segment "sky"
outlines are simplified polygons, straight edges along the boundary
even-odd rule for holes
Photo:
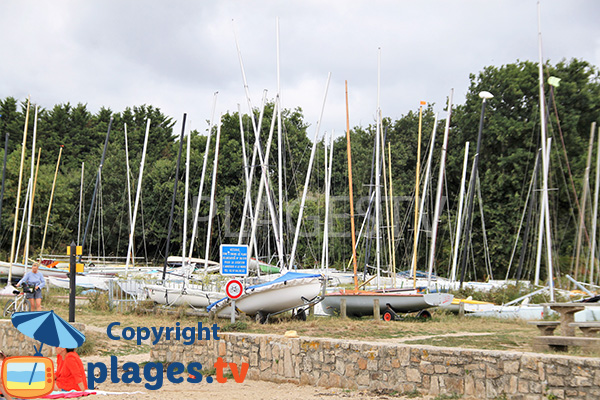
[[[251,105],[259,108],[265,90],[272,101],[280,88],[282,107],[289,109],[302,108],[310,138],[328,131],[341,136],[346,130],[345,80],[348,84],[350,127],[374,124],[378,104],[384,116],[396,119],[419,108],[420,101],[432,103],[443,119],[448,94],[454,89],[454,104],[463,104],[470,81],[469,75],[478,73],[486,66],[500,66],[520,60],[538,61],[538,9],[536,0],[423,0],[417,1],[385,0],[244,0],[195,1],[189,0],[18,0],[0,0],[0,98],[13,97],[24,101],[29,95],[33,103],[50,110],[56,104],[87,104],[88,110],[95,113],[103,106],[120,113],[127,107],[152,105],[177,121],[173,133],[179,133],[183,113],[187,113],[187,129],[207,130],[216,94],[215,118],[223,113],[249,110],[239,57],[240,53]],[[544,59],[554,64],[563,59],[580,58],[600,67],[600,2],[596,0],[541,0],[541,25]]]

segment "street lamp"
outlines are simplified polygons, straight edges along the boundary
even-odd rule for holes
[[[465,241],[463,246],[461,258],[461,269],[460,288],[462,289],[466,272],[466,263],[470,239],[472,214],[474,195],[475,190],[474,189],[475,181],[477,177],[477,172],[479,155],[482,136],[484,117],[485,112],[486,100],[490,99],[494,97],[490,92],[483,91],[479,93],[479,97],[482,98],[482,104],[479,128],[477,141],[476,152],[473,165],[469,187],[468,213],[463,236]]]

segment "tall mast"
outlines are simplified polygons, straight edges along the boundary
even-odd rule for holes
[[[552,243],[550,222],[548,194],[549,164],[550,159],[549,154],[549,145],[547,135],[544,85],[543,76],[542,36],[541,31],[541,8],[540,1],[538,0],[538,47],[539,63],[538,67],[540,111],[541,139],[542,149],[543,185],[541,207],[543,207],[542,215],[544,216],[543,221],[540,217],[540,234],[544,229],[546,245],[548,274],[548,283],[550,290],[550,301],[554,303],[553,261],[552,263]],[[542,228],[542,224],[544,224],[545,229]],[[538,267],[539,265],[539,257],[538,259]]]
[[[348,85],[346,79],[345,84],[346,113],[346,124],[347,152],[348,168],[349,190],[350,216],[351,229],[352,247],[352,258],[354,277],[354,283],[355,287],[354,292],[358,292],[357,265],[356,243],[354,214],[353,191],[352,171],[351,152],[350,132],[349,117],[348,94]]]
[[[207,166],[208,154],[209,154],[211,133],[213,128],[214,116],[216,105],[218,91],[214,95],[213,105],[206,142],[202,168],[200,184],[198,192],[196,207],[195,212],[189,251],[188,258],[192,257],[193,250],[197,232],[197,225],[198,223],[200,206],[202,198],[202,194]]]
[[[91,203],[87,223],[86,221],[86,226],[81,244],[82,248],[85,248],[85,244],[90,225],[92,218],[92,214],[94,210],[94,206],[98,187],[100,182],[102,170],[105,158],[107,148],[109,140],[113,118],[111,115],[106,136],[102,155],[100,165],[99,165]]]
[[[50,198],[45,224],[43,238],[41,247],[40,252],[40,257],[41,259],[44,250],[47,231],[52,205],[57,176],[60,164],[61,157],[64,146],[61,144],[60,148],[57,162],[52,186]]]
[[[171,235],[172,231],[173,219],[175,205],[178,185],[181,156],[183,144],[183,138],[184,134],[187,114],[183,113],[182,127],[179,140],[179,147],[177,160],[176,165],[175,177],[173,193],[171,206],[168,225],[167,230],[167,236],[165,254],[165,258],[163,268],[162,280],[164,281],[166,276],[167,261],[169,256],[170,248]]]
[[[7,285],[10,284],[12,276],[12,266],[14,262],[16,241],[17,237],[18,218],[19,212],[20,201],[20,197],[22,186],[22,181],[24,161],[25,155],[27,134],[28,126],[30,103],[30,99],[28,96],[27,104],[26,113],[23,136],[21,159],[19,174],[17,194],[15,210],[13,233],[12,243],[11,248],[11,252],[9,262],[10,263],[8,276]]]
[[[277,18],[277,95],[279,99],[279,105],[277,108],[278,134],[277,138],[278,142],[278,194],[279,205],[278,210],[279,225],[278,223],[282,250],[284,248],[285,243],[283,239],[284,235],[283,234],[283,147],[282,130],[281,97],[280,74],[280,48],[279,25],[279,18]],[[280,261],[283,267],[283,258]],[[281,257],[285,257],[282,251]]]
[[[318,140],[318,136],[322,120],[331,76],[329,72],[319,120],[318,120],[313,144],[309,161],[308,169],[306,175],[304,188],[299,211],[298,219],[296,225],[295,233],[290,258],[290,268],[293,268],[295,256],[302,220],[303,212],[309,185],[316,148]]]
[[[600,182],[600,137],[598,141],[597,151],[595,185],[594,196],[594,200],[592,222],[592,231],[590,263],[589,283],[592,284],[594,283],[594,270],[596,265],[595,258],[596,240],[598,200],[599,196]]]
[[[453,92],[453,88],[448,99],[448,115],[446,121],[441,157],[437,186],[435,207],[434,211],[432,233],[432,241],[430,249],[428,275],[428,287],[430,286],[435,258],[435,252],[437,237],[438,222],[441,211],[440,210],[444,177],[445,171],[445,163],[446,159],[449,133],[450,120],[452,108]]]
[[[32,187],[31,195],[29,200],[27,216],[27,225],[25,242],[24,257],[23,263],[25,267],[26,271],[28,266],[29,249],[30,241],[31,225],[33,209],[34,196],[35,192],[34,188],[35,188],[34,172],[35,168],[35,154],[37,134],[37,126],[38,112],[39,106],[36,105],[35,109],[34,120],[34,124],[32,144],[31,158],[31,162],[30,183]]]
[[[206,243],[205,253],[204,268],[206,270],[208,266],[208,262],[210,249],[210,243],[212,227],[212,222],[214,209],[216,186],[218,163],[219,150],[221,129],[222,115],[220,115],[219,120],[217,124],[217,130],[215,142],[215,148],[213,164],[213,170],[212,177],[211,190],[209,200],[209,208],[208,223]]]
[[[465,183],[466,179],[466,175],[468,164],[469,143],[468,140],[465,144],[465,146],[462,175],[461,180],[460,186],[459,201],[458,211],[456,223],[456,230],[454,247],[453,251],[452,266],[450,276],[450,281],[453,283],[456,279],[456,270],[458,258],[458,253],[460,245],[461,234],[462,224],[462,217],[464,201]]]
[[[414,229],[413,259],[412,264],[413,288],[416,288],[416,265],[417,261],[418,229],[417,225],[418,221],[419,209],[420,164],[421,150],[422,121],[422,113],[423,105],[427,103],[421,100],[419,110],[418,135],[416,170],[415,198],[414,205],[415,210],[414,217],[415,224]]]
[[[150,126],[152,120],[148,119],[147,122],[142,155],[140,163],[140,168],[137,185],[137,189],[134,207],[130,229],[128,248],[126,260],[126,275],[128,271],[130,256],[133,263],[134,262],[133,253],[133,247],[135,228],[135,223],[137,215],[138,207],[141,194],[143,174],[146,153]],[[163,280],[164,278],[164,271],[163,273]]]

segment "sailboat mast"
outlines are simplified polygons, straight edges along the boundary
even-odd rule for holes
[[[549,164],[550,159],[549,154],[549,143],[547,143],[545,99],[544,89],[543,72],[542,40],[541,27],[541,8],[540,1],[538,0],[538,49],[539,61],[538,68],[540,107],[541,142],[543,155],[542,160],[543,174],[542,207],[544,207],[544,221],[540,221],[545,224],[545,234],[547,255],[548,271],[548,284],[550,288],[550,302],[554,302],[553,262],[552,261],[552,245],[550,221],[549,210],[548,192]]]
[[[464,202],[464,198],[466,175],[468,164],[469,143],[468,140],[465,144],[465,146],[462,175],[461,180],[459,196],[459,202],[456,226],[455,242],[454,247],[452,262],[452,266],[450,276],[450,281],[453,283],[456,279],[456,270],[458,258],[458,254],[460,243],[462,224],[462,215]]]
[[[329,72],[327,80],[319,121],[318,120],[313,144],[310,157],[303,190],[297,223],[296,226],[293,244],[290,259],[290,268],[292,268],[294,264],[295,254],[297,246],[305,203],[313,165],[318,139],[319,132],[322,120],[331,76]]]
[[[213,170],[212,177],[211,190],[209,200],[209,209],[208,222],[205,253],[204,268],[206,270],[208,266],[208,262],[210,249],[210,243],[212,227],[212,222],[214,209],[218,164],[219,149],[220,141],[221,129],[222,115],[220,115],[219,120],[217,124],[217,130],[215,144],[215,148],[213,164]]]
[[[128,248],[126,260],[126,275],[128,271],[130,256],[133,263],[134,262],[133,253],[133,247],[135,227],[135,223],[137,216],[139,202],[141,194],[143,173],[148,140],[149,132],[151,121],[152,120],[148,119],[146,129],[143,148],[137,185],[137,189],[134,207],[130,229]],[[164,274],[163,277],[164,280]]]
[[[199,217],[200,203],[201,205],[203,187],[204,183],[208,157],[211,134],[213,126],[214,116],[216,105],[218,91],[214,95],[213,106],[206,142],[203,164],[200,183],[198,193],[191,238],[190,243],[190,247],[188,255],[188,258],[191,258],[197,233],[197,226]]]
[[[357,266],[356,244],[354,212],[353,193],[352,168],[351,155],[350,129],[349,120],[348,91],[348,85],[346,79],[345,84],[346,113],[346,122],[347,154],[349,189],[350,217],[352,245],[352,257],[354,277],[355,293],[358,291]]]
[[[446,121],[444,134],[439,172],[438,177],[436,196],[432,228],[432,240],[430,249],[428,273],[428,287],[430,286],[435,258],[435,252],[437,237],[438,221],[439,221],[443,184],[445,171],[445,165],[449,134],[449,130],[452,107],[453,94],[454,90],[452,88],[448,101],[448,115]]]
[[[590,284],[594,284],[594,272],[596,264],[595,259],[596,239],[598,202],[600,185],[600,137],[598,141],[597,152],[597,157],[595,183],[594,200],[592,221],[592,231],[590,263],[589,282]]]
[[[417,221],[418,223],[419,207],[420,166],[421,148],[422,124],[422,110],[425,103],[424,101],[421,101],[419,109],[418,134],[417,156],[416,167],[416,174],[415,195],[414,208],[415,208],[414,219],[415,223],[414,230],[413,261],[412,262],[413,288],[416,288],[416,266],[417,258],[418,232]]]
[[[50,198],[45,224],[43,238],[41,247],[40,252],[40,257],[41,259],[44,250],[47,231],[51,210],[56,183],[62,152],[65,145],[61,145],[60,148],[57,162],[51,191]]]
[[[278,212],[279,224],[278,224],[281,243],[281,248],[284,249],[285,243],[283,239],[284,235],[283,234],[283,145],[282,130],[281,97],[280,74],[280,48],[279,25],[279,18],[277,18],[277,95],[279,99],[279,105],[277,108],[277,113],[278,133],[277,137],[278,155],[278,199],[279,203]],[[282,250],[280,263],[283,267],[285,255]]]
[[[12,276],[12,266],[14,262],[16,241],[17,237],[18,217],[19,213],[20,199],[20,195],[22,187],[22,181],[27,135],[29,115],[30,103],[30,98],[28,97],[25,120],[22,145],[21,160],[19,174],[17,194],[15,210],[13,233],[10,258],[9,261],[9,270],[7,284],[10,284]]]
[[[27,225],[25,242],[24,257],[23,263],[25,267],[25,270],[27,270],[29,251],[30,238],[34,196],[35,190],[33,189],[35,186],[34,176],[35,164],[35,154],[37,134],[37,128],[38,112],[39,106],[36,105],[35,109],[34,118],[34,124],[31,157],[31,161],[30,182],[32,186],[32,190],[30,198],[28,205],[27,218]]]
[[[9,132],[5,133],[5,140],[4,153],[3,162],[2,179],[0,193],[0,225],[1,227],[1,223],[2,205],[4,196],[5,186],[5,180],[6,170],[7,158],[8,146],[9,136]]]
[[[112,126],[113,118],[111,115],[106,136],[102,155],[100,164],[98,170],[91,203],[87,223],[86,221],[86,226],[81,244],[82,248],[85,248],[85,243],[89,229],[92,218],[92,214],[94,210],[94,206],[98,187],[100,182],[101,174],[105,158],[107,148],[109,140],[111,128]]]
[[[170,250],[170,243],[172,230],[174,210],[175,206],[176,199],[177,189],[179,178],[180,163],[183,144],[183,139],[185,128],[187,114],[183,113],[182,127],[179,140],[179,147],[177,160],[176,165],[175,177],[173,193],[171,206],[169,218],[167,236],[165,254],[165,258],[163,268],[162,280],[165,281],[166,274],[167,262]],[[129,256],[129,250],[128,253]]]
[[[391,154],[391,145],[388,140],[388,160],[389,168],[388,166],[389,174],[390,197],[389,201],[390,205],[391,234],[392,260],[391,264],[392,266],[392,286],[396,288],[396,265],[395,242],[395,235],[394,212],[394,208],[393,185],[392,177]]]

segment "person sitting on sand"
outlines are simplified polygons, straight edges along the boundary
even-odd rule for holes
[[[7,394],[7,393],[2,383],[2,380],[0,380],[0,397],[4,397],[6,399],[11,400],[14,398]],[[6,357],[4,353],[0,350],[0,368],[3,362]]]
[[[78,391],[82,391],[87,390],[87,380],[83,364],[78,354],[72,349],[68,349],[57,347],[57,370],[55,376],[55,390],[60,390],[69,391],[73,390]]]

